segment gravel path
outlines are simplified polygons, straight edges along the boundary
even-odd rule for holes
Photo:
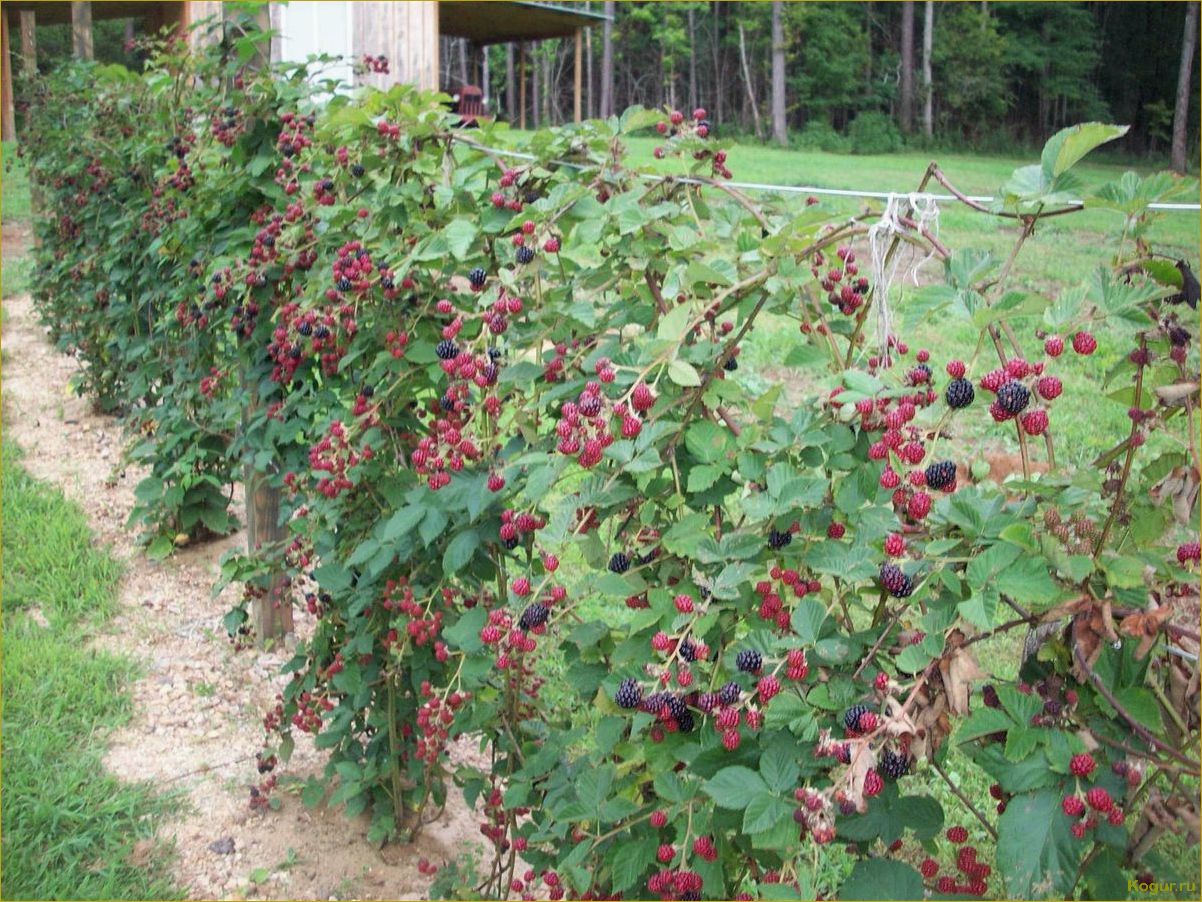
[[[284,653],[234,652],[220,624],[238,589],[232,587],[215,599],[211,593],[222,554],[245,541],[242,534],[180,550],[166,563],[149,562],[136,544],[135,530],[125,528],[141,471],[122,465],[123,434],[113,418],[97,414],[68,387],[77,362],[53,349],[39,325],[28,295],[3,300],[3,406],[5,434],[25,451],[24,465],[35,477],[54,483],[85,510],[97,539],[124,563],[120,612],[94,644],[126,654],[143,663],[143,676],[131,687],[136,711],[131,723],[113,736],[106,766],[123,779],[147,780],[176,799],[178,815],[161,827],[160,837],[176,849],[172,869],[179,886],[192,898],[391,899],[425,898],[429,882],[416,868],[420,857],[441,865],[478,840],[477,818],[452,786],[447,810],[414,844],[379,847],[366,841],[368,818],[348,820],[341,810],[306,810],[299,800],[299,779],[320,771],[324,760],[306,736],[299,736],[291,764],[281,771],[280,810],[256,815],[248,807],[249,787],[259,781],[253,761],[263,739],[261,717],[283,682],[277,674]],[[26,236],[5,225],[5,256]],[[298,609],[298,631],[311,627],[308,615]],[[472,749],[460,743],[455,757],[474,757]]]

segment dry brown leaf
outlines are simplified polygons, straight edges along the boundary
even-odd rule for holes
[[[963,716],[968,713],[971,681],[988,678],[988,674],[982,671],[970,649],[963,646],[964,636],[959,630],[955,630],[948,636],[948,644],[952,650],[946,653],[939,663],[950,710],[952,714]]]
[[[1186,381],[1156,388],[1154,391],[1161,403],[1171,407],[1185,406],[1186,401],[1198,393],[1200,384],[1196,381]]]
[[[1139,644],[1135,652],[1137,659],[1142,659],[1152,647],[1160,633],[1161,627],[1172,611],[1171,607],[1163,606],[1154,610],[1133,614],[1123,618],[1118,627],[1119,632],[1125,635],[1139,640]]]
[[[1158,504],[1168,503],[1171,507],[1176,521],[1181,524],[1188,523],[1192,513],[1197,506],[1199,493],[1199,475],[1197,470],[1191,467],[1181,466],[1175,468],[1158,482],[1149,492],[1150,497]]]
[[[856,810],[861,814],[866,812],[868,804],[863,794],[864,781],[867,773],[877,765],[876,756],[868,742],[861,743],[853,750],[851,761],[848,766],[849,772],[844,797],[855,806]]]

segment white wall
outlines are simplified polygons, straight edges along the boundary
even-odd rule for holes
[[[315,2],[298,2],[285,5],[271,4],[272,26],[280,32],[279,40],[273,42],[273,57],[276,61],[303,62],[311,55],[326,54],[347,58],[343,63],[322,65],[320,78],[339,78],[349,86],[355,83],[351,61],[355,56],[352,38],[352,3],[333,0],[315,0]]]

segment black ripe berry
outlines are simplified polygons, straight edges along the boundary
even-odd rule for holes
[[[638,707],[642,698],[642,692],[641,688],[636,680],[632,678],[628,678],[623,680],[615,694],[615,702],[620,708],[627,709],[632,709]]]
[[[895,780],[906,774],[909,768],[909,760],[905,755],[896,753],[886,748],[878,765],[878,770],[888,778]]]
[[[1003,385],[998,389],[997,398],[999,404],[1003,410],[1012,415],[1016,415],[1024,410],[1028,406],[1030,399],[1030,393],[1026,386],[1016,381],[1011,381]]]
[[[737,703],[741,695],[741,689],[736,682],[730,681],[724,685],[719,691],[718,696],[719,701],[725,705],[731,705]]]
[[[485,283],[487,276],[485,270],[477,267],[471,270],[468,275],[469,282],[473,288],[478,289],[482,288]]]
[[[738,359],[732,356],[726,360],[723,366],[725,371],[730,372],[736,371],[738,368]]]
[[[619,574],[626,572],[630,567],[630,559],[624,552],[617,552],[611,558],[607,567],[611,572]]]
[[[762,667],[762,657],[760,653],[752,649],[745,649],[738,653],[736,659],[736,665],[739,671],[755,674],[759,672]]]
[[[361,178],[365,173],[365,168],[360,164],[354,164],[351,168],[352,175],[356,178]]]
[[[348,291],[352,288],[352,284],[351,280],[345,277],[342,277],[337,280],[336,286],[338,290],[343,292]]]
[[[782,549],[790,544],[793,538],[791,531],[779,531],[774,529],[769,533],[768,542],[770,548],[776,550]]]
[[[946,460],[930,464],[925,470],[925,479],[927,486],[933,489],[940,490],[954,486],[956,479],[956,468],[954,462]]]
[[[517,263],[523,265],[528,264],[533,261],[535,254],[534,249],[524,246],[517,249],[516,256]]]
[[[843,719],[844,727],[848,730],[858,732],[860,731],[859,721],[863,715],[869,713],[869,709],[867,706],[858,704],[853,706],[846,711]]]
[[[685,639],[680,646],[680,655],[683,660],[691,663],[697,661],[697,653],[695,643],[690,639]]]
[[[548,621],[549,615],[549,609],[543,604],[539,602],[535,602],[528,606],[523,612],[519,620],[519,628],[524,631],[528,631],[544,625]]]
[[[452,341],[448,339],[439,342],[435,350],[439,359],[446,360],[454,359],[459,355],[459,350],[456,344]]]
[[[969,380],[962,378],[951,380],[946,390],[945,399],[950,408],[961,409],[967,407],[973,402],[975,395],[974,387]]]
[[[447,413],[453,413],[455,409],[455,398],[449,393],[443,396],[440,400],[440,406],[443,411]]]
[[[515,537],[508,539],[503,539],[502,542],[503,547],[508,550],[514,550],[520,543],[520,539],[515,536]]]
[[[887,590],[895,597],[901,598],[908,597],[913,591],[912,579],[907,575],[896,564],[886,563],[880,569],[880,580]]]

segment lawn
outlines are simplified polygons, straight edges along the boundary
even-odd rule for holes
[[[168,799],[154,796],[146,787],[124,783],[103,771],[104,735],[128,719],[132,708],[126,686],[137,670],[133,662],[89,649],[87,638],[115,613],[121,568],[106,552],[93,546],[83,512],[51,488],[30,478],[18,462],[18,450],[7,442],[3,449],[3,871],[0,895],[9,899],[94,898],[173,898],[177,896],[166,877],[163,855],[153,839],[156,820],[167,809]]]

